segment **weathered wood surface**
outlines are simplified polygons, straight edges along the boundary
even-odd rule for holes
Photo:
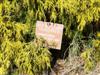
[[[52,48],[60,50],[61,48],[62,38],[64,25],[60,24],[53,23],[49,22],[37,21],[36,26],[36,35],[37,37],[41,37],[47,41],[49,47]]]

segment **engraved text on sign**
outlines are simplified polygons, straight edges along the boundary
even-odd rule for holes
[[[61,49],[61,45],[63,32],[63,28],[64,28],[62,24],[59,24],[48,22],[37,21],[36,26],[36,35],[37,37],[41,37],[47,41],[50,46],[48,47],[56,49]]]

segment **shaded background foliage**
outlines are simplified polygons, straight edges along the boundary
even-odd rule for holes
[[[100,1],[98,0],[83,0],[85,1],[77,0],[4,0],[3,3],[2,5],[1,3],[1,9],[3,9],[3,11],[1,13],[2,16],[5,15],[9,16],[10,20],[18,22],[27,23],[28,23],[32,26],[37,21],[35,20],[40,20],[54,22],[60,23],[64,24],[66,30],[65,34],[68,36],[71,36],[72,33],[74,33],[74,31],[78,29],[82,31],[85,26],[86,25],[90,24],[93,21],[98,21],[99,17],[100,17],[99,12],[100,14]]]

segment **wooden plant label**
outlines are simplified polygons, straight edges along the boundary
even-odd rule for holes
[[[41,37],[41,38],[45,39],[48,44],[48,47],[51,48],[57,49],[60,50],[61,48],[62,38],[64,25],[60,24],[59,24],[48,22],[37,21],[36,26],[36,35],[37,37]]]

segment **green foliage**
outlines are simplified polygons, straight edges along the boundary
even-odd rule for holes
[[[69,57],[72,58],[75,56],[78,56],[80,53],[81,49],[83,46],[84,41],[82,39],[83,37],[81,33],[80,32],[76,32],[76,34],[75,34],[73,39],[72,42],[71,41],[69,48],[68,46],[69,53]]]
[[[35,17],[33,9],[34,11],[34,0],[33,1],[31,0],[3,0],[2,4],[1,2],[0,5],[0,74],[2,75],[13,74],[11,75],[25,74],[34,75],[40,73],[44,70],[50,68],[50,51],[49,53],[48,48],[44,47],[44,45],[43,40],[39,39],[34,39],[35,35],[34,36],[35,30],[33,25],[35,24],[34,20],[36,20]]]
[[[96,39],[92,39],[91,42],[91,44],[86,45],[86,48],[85,46],[84,51],[81,55],[81,56],[84,60],[85,62],[85,66],[84,66],[86,71],[88,71],[92,69],[93,69],[93,68],[96,64],[97,63],[100,61],[100,40]]]
[[[46,47],[44,46],[45,44],[43,40],[41,39],[36,39],[29,41],[31,42],[26,42],[27,39],[24,38],[29,31],[30,27],[30,25],[28,25],[16,22],[11,22],[9,21],[3,22],[4,20],[5,19],[1,17],[0,20],[0,75],[9,75],[7,74],[14,75],[24,74],[35,75],[40,73],[44,70],[50,68],[50,53]]]
[[[82,35],[82,33],[77,32],[74,36],[74,37],[71,43],[70,44],[69,48],[68,46],[69,54],[69,60],[75,57],[76,56],[81,56],[84,62],[84,68],[86,72],[87,72],[93,69],[100,60],[100,40],[98,39],[99,37],[99,33],[96,35],[98,36],[97,39],[92,38],[93,35],[89,35],[87,38]]]
[[[98,52],[94,52],[94,46],[89,43],[89,45],[82,42],[82,38],[79,36],[78,35],[74,37],[74,33],[75,35],[76,31],[80,31],[84,30],[85,26],[90,25],[91,25],[91,22],[97,22],[100,18],[100,0],[0,0],[0,66],[0,73],[2,74],[6,74],[10,72],[12,72],[12,74],[16,74],[21,72],[30,74],[31,75],[41,71],[45,69],[45,67],[50,67],[50,62],[49,58],[50,52],[49,54],[47,47],[46,49],[39,38],[37,42],[35,39],[35,26],[36,20],[48,21],[60,23],[64,24],[65,30],[65,36],[69,37],[73,40],[69,48],[71,51],[72,55],[76,55],[81,52],[79,52],[81,48],[80,46],[81,44],[83,49],[87,51],[84,53],[83,54],[83,58],[85,54],[87,56],[86,63],[88,62],[89,67],[91,68],[91,63],[89,60],[91,56],[91,54],[98,59],[99,57],[100,56],[96,56],[99,52],[99,47],[96,51]],[[14,69],[13,73],[12,70],[12,69]],[[31,41],[35,40],[34,42]]]
[[[1,12],[0,14],[4,16],[6,15],[9,16],[9,17],[11,21],[15,21],[25,23],[31,24],[31,26],[33,27],[32,25],[34,25],[36,21],[37,20],[50,21],[64,24],[66,30],[65,34],[70,37],[73,37],[71,36],[75,33],[72,31],[76,31],[77,29],[82,31],[85,26],[93,21],[97,21],[100,17],[100,0],[4,0],[3,3],[0,4],[0,12]]]

